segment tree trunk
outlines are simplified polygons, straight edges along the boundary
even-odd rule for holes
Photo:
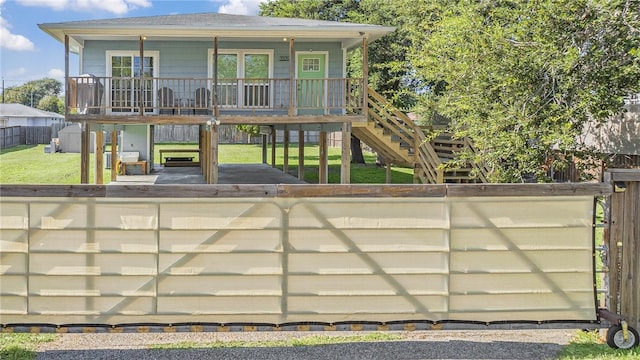
[[[356,136],[352,135],[351,138],[351,155],[352,153],[351,163],[364,164],[365,164],[365,160],[362,151],[361,145],[361,141]]]

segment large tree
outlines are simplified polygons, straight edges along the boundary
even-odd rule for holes
[[[474,159],[482,161],[492,170],[492,180],[501,182],[546,181],[548,167],[563,168],[576,155],[584,165],[595,159],[593,151],[576,142],[587,120],[605,123],[612,115],[623,112],[623,97],[640,91],[640,3],[636,0],[610,0],[606,1],[576,0],[511,1],[503,0],[480,1],[472,0],[444,1],[426,0],[397,0],[412,6],[404,15],[413,43],[411,62],[418,75],[440,86],[424,88],[421,104],[427,117],[435,111],[452,119],[450,130],[458,137],[471,137],[479,150]]]
[[[375,0],[338,0],[334,1],[318,0],[275,0],[260,4],[260,15],[264,16],[304,18],[322,20],[372,24],[390,26],[399,26],[402,20],[399,16],[398,3]],[[416,98],[410,69],[406,60],[406,56],[410,43],[405,33],[400,29],[370,44],[369,51],[369,84],[378,92],[386,96],[393,101],[396,106],[403,108],[412,107],[416,102]],[[362,77],[362,55],[361,48],[349,53],[348,64],[348,77]],[[364,163],[359,140],[355,135],[352,139],[352,162]]]
[[[49,97],[57,99],[62,90],[62,84],[60,81],[50,78],[41,79],[30,81],[18,86],[9,87],[4,89],[3,98],[5,103],[17,103],[49,111],[53,111],[61,113],[61,108],[56,109],[56,107],[52,105],[55,101]]]

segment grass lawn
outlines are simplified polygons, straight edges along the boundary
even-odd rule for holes
[[[5,184],[80,184],[80,153],[62,153],[48,154],[44,153],[44,145],[25,145],[6,149],[0,150],[0,183]],[[219,151],[219,164],[261,163],[262,155],[262,149],[260,145],[241,144],[221,144]],[[375,165],[375,154],[365,153],[366,164],[351,164],[351,183],[363,183],[380,184],[385,182],[385,169]],[[319,149],[317,145],[305,146],[305,181],[312,183],[318,183]],[[340,148],[329,148],[329,183],[340,183]],[[412,168],[392,167],[391,183],[412,183]],[[160,163],[159,150],[163,149],[197,148],[197,144],[156,144],[154,158],[156,163]],[[297,177],[298,152],[297,144],[291,144],[289,152],[289,173]],[[276,151],[276,163],[280,169],[283,163],[283,150],[281,146]],[[94,182],[94,175],[95,160],[94,155],[90,154],[90,183]],[[111,169],[103,169],[103,177],[107,182],[111,175]],[[270,149],[267,158],[271,159]]]

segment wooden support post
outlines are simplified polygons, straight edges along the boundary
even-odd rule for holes
[[[210,125],[209,135],[210,141],[210,158],[209,165],[210,169],[209,182],[211,184],[217,184],[219,175],[218,171],[219,169],[218,157],[219,135],[218,125],[214,123]]]
[[[290,133],[287,126],[285,124],[284,130],[283,151],[283,172],[288,175],[289,165],[289,149]]]
[[[263,164],[267,164],[267,146],[268,138],[266,134],[262,134],[262,162]]]
[[[294,116],[296,112],[295,103],[296,84],[295,71],[296,66],[295,61],[295,50],[294,48],[295,42],[294,38],[289,38],[289,76],[290,82],[289,95],[289,99],[288,116]]]
[[[342,138],[341,161],[341,184],[349,184],[350,182],[351,145],[351,128],[352,124],[349,122],[345,122],[342,126]]]
[[[219,116],[219,107],[218,103],[219,99],[218,88],[218,38],[217,35],[214,39],[214,49],[213,70],[213,74],[214,78],[213,85],[213,105],[214,109],[213,114],[216,119],[216,121]]]
[[[390,184],[391,182],[391,163],[387,161],[385,161],[385,182],[386,184]]]
[[[86,121],[81,124],[81,173],[80,180],[81,184],[89,184],[89,164],[90,142],[90,132],[89,125]]]
[[[275,128],[272,128],[271,139],[271,163],[272,167],[276,168],[276,132]]]
[[[328,184],[328,152],[327,135],[327,131],[321,131],[319,137],[320,135],[319,142],[319,184]]]
[[[116,180],[117,182],[118,165],[117,152],[118,144],[118,140],[117,131],[114,125],[114,129],[111,132],[111,181],[115,182]]]
[[[70,81],[69,76],[69,54],[70,50],[69,41],[69,37],[66,33],[64,36],[65,66],[65,118],[68,118],[69,112],[69,107],[71,102],[71,98],[69,82]],[[3,91],[4,93],[4,88]]]
[[[368,115],[368,40],[366,36],[363,39],[363,48],[362,53],[363,51],[363,87],[362,91],[363,95],[362,114],[366,116]]]
[[[98,185],[104,184],[103,174],[104,170],[104,155],[103,157],[104,151],[104,134],[101,128],[96,131],[95,144],[95,184],[100,184]]]
[[[149,125],[149,147],[148,168],[147,172],[150,173],[153,171],[153,165],[155,161],[155,125]]]
[[[139,113],[142,117],[144,114],[144,109],[145,103],[144,99],[145,95],[144,82],[144,36],[140,34],[139,39],[139,55],[140,59],[139,64],[139,79],[140,83],[138,89]]]
[[[298,179],[304,181],[304,169],[305,141],[304,137],[305,135],[303,130],[298,131]]]

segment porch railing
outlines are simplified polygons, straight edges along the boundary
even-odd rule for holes
[[[253,114],[259,111],[279,112],[286,115],[291,107],[295,112],[302,110],[312,114],[345,114],[361,112],[363,104],[362,79],[348,78],[296,79],[293,87],[289,78],[217,79],[215,87],[213,78],[149,78],[78,76],[69,78],[69,94],[67,106],[70,114],[87,115],[95,114],[118,115],[202,115],[213,114],[216,107],[221,111],[248,111]]]

